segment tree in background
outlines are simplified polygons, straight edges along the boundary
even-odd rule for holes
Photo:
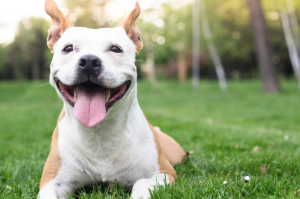
[[[136,63],[138,70],[142,69],[142,65],[146,63],[147,57],[151,58],[151,53],[147,52],[146,46],[150,46],[153,53],[154,63],[157,79],[168,78],[177,78],[178,70],[181,66],[186,65],[187,72],[186,76],[191,77],[192,61],[192,3],[188,3],[184,1],[176,1],[163,4],[157,8],[149,9],[142,8],[142,12],[137,24],[140,31],[145,47],[141,50],[136,59]],[[251,28],[249,18],[249,9],[245,5],[245,1],[227,0],[205,0],[208,15],[207,15],[214,42],[224,65],[225,72],[228,79],[256,79],[259,75],[255,60],[254,46],[252,40]],[[52,56],[46,45],[46,39],[50,21],[42,19],[36,19],[32,21],[25,19],[20,24],[17,31],[15,41],[8,45],[0,47],[0,79],[29,79],[48,78],[49,67]],[[65,0],[65,6],[62,7],[63,13],[67,15],[77,26],[82,26],[90,28],[113,27],[117,24],[120,19],[112,19],[108,12],[104,7],[111,7],[115,1],[99,0]],[[281,78],[293,78],[293,73],[286,44],[284,37],[277,6],[273,1],[262,1],[262,7],[266,17],[266,23],[270,30],[269,39],[274,51],[272,58],[273,63],[279,70]],[[201,78],[214,80],[217,78],[212,62],[209,58],[209,51],[205,41],[204,34],[200,34],[201,51],[201,55],[200,59],[201,63]],[[295,8],[298,19],[300,18],[300,1],[294,0]],[[139,78],[143,77],[143,73],[139,73]],[[285,0],[277,0],[280,2],[285,3]]]
[[[268,34],[267,30],[266,21],[261,7],[260,0],[248,0],[248,6],[249,6],[252,25],[253,35],[254,39],[257,58],[258,65],[262,81],[263,92],[278,92],[280,89],[278,77],[276,69],[273,63],[272,64],[272,59],[273,53],[271,45],[268,39]]]
[[[219,82],[219,84],[221,91],[226,91],[227,89],[226,77],[222,63],[216,46],[212,38],[212,34],[210,28],[209,22],[207,18],[207,15],[204,1],[202,1],[202,5],[203,9],[202,8],[201,23],[202,27],[205,39],[206,39],[209,52],[211,58],[213,62]]]
[[[67,16],[67,18],[73,22],[75,26],[93,28],[99,28],[108,26],[109,20],[105,18],[105,13],[104,6],[107,4],[108,0],[84,0],[86,1],[80,0],[65,0],[65,8],[68,8]]]
[[[0,79],[5,79],[12,76],[11,75],[11,73],[10,75],[8,70],[10,69],[7,67],[6,66],[6,62],[5,49],[1,44],[0,47]]]
[[[7,79],[43,79],[48,77],[50,63],[49,56],[50,52],[46,44],[47,31],[50,26],[49,21],[41,18],[32,18],[23,20],[19,24],[18,30],[16,33],[15,40],[5,48],[5,52],[3,53],[5,58],[6,75],[10,75],[3,78]]]

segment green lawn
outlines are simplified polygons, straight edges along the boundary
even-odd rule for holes
[[[221,93],[216,82],[202,82],[199,92],[192,92],[191,83],[181,84],[163,81],[158,83],[158,89],[154,92],[150,83],[140,82],[138,96],[141,107],[152,124],[160,126],[162,130],[177,140],[185,150],[193,150],[194,154],[182,164],[175,166],[178,176],[177,182],[167,188],[157,187],[153,194],[153,198],[289,198],[299,198],[300,192],[300,95],[295,82],[282,82],[283,91],[278,94],[261,94],[259,82],[229,82],[229,92]],[[62,107],[62,103],[58,98],[54,90],[49,84],[40,86],[48,82],[0,82],[0,198],[35,198],[37,194],[42,171],[44,164],[49,152],[52,133],[56,124],[56,120]],[[108,185],[100,185],[89,191],[81,190],[77,194],[79,198],[127,198],[130,192],[117,185],[114,191],[108,194]],[[245,176],[250,176],[251,180],[247,184],[243,180]],[[266,173],[261,172],[260,167],[266,164]],[[259,146],[258,152],[251,152],[255,146]],[[227,185],[222,184],[226,179]]]

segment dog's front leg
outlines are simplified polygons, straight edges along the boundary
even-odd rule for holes
[[[67,199],[72,195],[74,191],[67,188],[63,189],[60,186],[59,188],[59,184],[54,182],[51,182],[46,185],[46,186],[41,189],[38,195],[38,199]]]
[[[131,199],[139,199],[141,198],[146,199],[150,198],[150,194],[149,189],[152,190],[153,190],[155,185],[164,185],[166,181],[166,183],[173,183],[174,181],[174,177],[168,174],[163,173],[159,173],[150,178],[146,179],[141,179],[137,181],[134,185],[132,190]]]

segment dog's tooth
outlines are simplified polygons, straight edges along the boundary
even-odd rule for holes
[[[77,99],[77,86],[74,90],[74,100],[76,103]]]
[[[110,90],[108,90],[106,97],[105,103],[106,102],[110,99]]]

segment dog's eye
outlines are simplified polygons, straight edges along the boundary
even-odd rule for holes
[[[122,50],[117,46],[112,46],[111,49],[112,52],[118,53],[122,53]]]
[[[69,52],[73,51],[73,45],[70,45],[66,46],[63,50],[63,52],[69,53]]]

